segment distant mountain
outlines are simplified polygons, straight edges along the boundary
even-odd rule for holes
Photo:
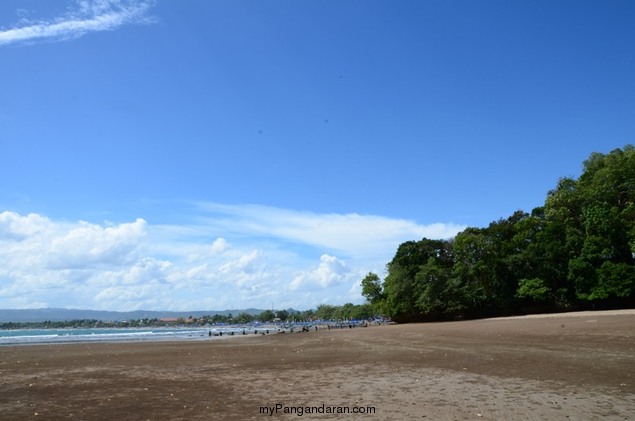
[[[261,313],[265,310],[256,309],[252,308],[246,309],[215,311],[192,311],[188,312],[184,311],[180,312],[168,311],[146,311],[142,310],[126,312],[70,309],[54,308],[43,308],[41,309],[0,309],[0,322],[29,322],[56,321],[63,321],[89,319],[105,321],[112,321],[133,320],[147,318],[187,318],[191,316],[197,318],[202,316],[219,314],[223,315],[245,313],[256,315]]]

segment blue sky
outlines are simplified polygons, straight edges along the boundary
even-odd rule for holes
[[[492,1],[254,0],[250,1],[86,0],[81,1],[3,0],[0,9],[0,308],[58,307],[121,310],[145,309],[312,308],[320,304],[362,303],[359,282],[370,270],[381,276],[401,241],[451,237],[467,226],[484,226],[494,220],[541,205],[560,176],[579,176],[582,162],[592,152],[605,152],[635,141],[635,3],[628,1]]]

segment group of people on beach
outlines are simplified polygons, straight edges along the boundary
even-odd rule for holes
[[[300,332],[309,332],[312,330],[317,331],[320,329],[325,329],[329,330],[334,329],[344,329],[346,328],[351,329],[355,327],[366,327],[370,326],[369,322],[363,321],[362,323],[342,322],[328,322],[310,325],[302,325]],[[253,334],[269,335],[273,329],[275,333],[294,333],[297,326],[293,325],[288,325],[279,327],[262,329],[253,328]],[[222,330],[216,331],[208,330],[208,337],[217,336],[223,336],[224,332]],[[225,335],[233,336],[238,332],[235,330],[230,330],[225,332]],[[249,330],[244,328],[238,331],[243,335],[247,335]]]

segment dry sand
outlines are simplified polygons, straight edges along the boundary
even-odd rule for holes
[[[424,324],[400,325],[263,336],[209,341],[0,346],[0,419],[154,420],[345,419],[409,420],[414,419],[481,420],[635,420],[635,314],[631,311],[564,314],[560,315]],[[284,407],[323,407],[375,407],[375,414],[283,414]],[[260,414],[260,407],[282,405],[276,415]]]

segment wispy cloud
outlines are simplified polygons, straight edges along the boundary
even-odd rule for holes
[[[36,21],[22,19],[19,26],[7,29],[0,29],[0,45],[6,45],[18,43],[30,43],[45,40],[61,40],[77,38],[92,32],[113,30],[125,24],[152,23],[154,19],[147,15],[148,11],[154,4],[154,0],[77,0],[66,13],[58,17]]]
[[[342,253],[348,257],[363,258],[387,258],[386,252],[393,253],[399,244],[405,241],[426,238],[445,239],[453,237],[467,227],[451,223],[436,223],[423,225],[411,220],[372,215],[328,213],[324,214],[258,205],[231,205],[208,203],[201,203],[200,208],[207,216],[203,219],[205,225],[224,232],[241,235],[270,237],[312,246],[331,251]]]

